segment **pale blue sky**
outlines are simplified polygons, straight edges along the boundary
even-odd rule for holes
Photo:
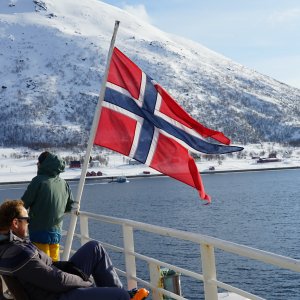
[[[242,64],[291,85],[300,88],[300,0],[102,0],[102,1],[124,9],[147,20],[153,25],[164,31],[176,34],[193,40]]]

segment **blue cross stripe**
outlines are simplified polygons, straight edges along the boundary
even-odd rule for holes
[[[144,119],[139,138],[137,148],[133,157],[136,160],[145,163],[150,149],[155,129],[152,123],[144,115],[143,117]],[[150,112],[151,115],[154,115],[155,106],[157,97],[157,92],[151,82],[151,78],[146,75],[146,81],[144,97],[143,105],[141,109],[144,112]]]
[[[208,154],[223,154],[242,150],[242,147],[232,146],[225,146],[217,144],[209,143],[188,133],[168,122],[162,118],[154,114],[157,97],[157,91],[151,82],[151,78],[147,75],[144,98],[142,107],[139,107],[136,102],[132,98],[113,89],[107,87],[106,89],[104,101],[110,103],[130,112],[144,119],[142,126],[136,151],[133,158],[143,163],[146,161],[152,141],[155,128],[156,127],[179,139],[197,151]]]

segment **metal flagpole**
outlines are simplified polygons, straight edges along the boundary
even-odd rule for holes
[[[118,29],[120,21],[115,21],[114,31],[112,37],[109,50],[105,72],[103,77],[102,82],[101,88],[97,105],[91,129],[87,148],[83,166],[79,183],[76,197],[75,204],[77,204],[75,208],[72,212],[69,228],[66,239],[64,250],[62,257],[62,260],[68,260],[70,253],[77,220],[79,214],[80,208],[80,204],[88,166],[90,155],[93,145],[97,128],[99,122],[101,111],[102,104],[104,97],[107,80],[111,59]]]

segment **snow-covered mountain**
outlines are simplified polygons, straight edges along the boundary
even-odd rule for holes
[[[158,82],[195,118],[207,126],[222,131],[232,139],[233,143],[240,143],[272,141],[300,144],[300,90],[289,86],[247,68],[194,42],[165,33],[120,9],[96,0],[42,0],[0,0],[0,137],[3,145],[8,146],[24,145],[29,146],[70,146],[86,144],[97,101],[109,46],[115,20],[121,21],[117,37],[116,46],[128,56],[149,75]]]

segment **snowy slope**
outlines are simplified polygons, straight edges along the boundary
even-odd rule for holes
[[[300,90],[286,85],[234,62],[194,42],[165,33],[120,9],[96,0],[66,0],[62,1],[50,0],[0,0],[0,116],[1,128],[0,135],[3,145],[8,146],[14,145],[41,146],[78,145],[86,143],[96,104],[106,62],[106,58],[115,20],[120,20],[120,27],[117,38],[116,45],[148,74],[163,86],[198,120],[207,126],[223,131],[236,143],[271,141],[300,143]]]

